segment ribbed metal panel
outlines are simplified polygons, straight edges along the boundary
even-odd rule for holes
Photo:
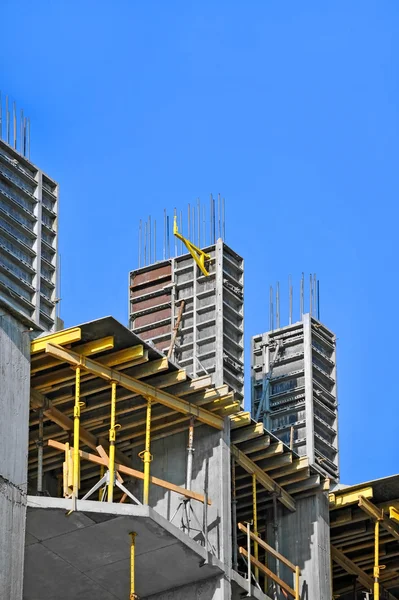
[[[266,427],[287,444],[292,443],[299,455],[307,455],[312,463],[334,480],[338,480],[339,476],[337,403],[336,368],[336,352],[335,335],[323,325],[308,314],[304,314],[303,321],[252,338],[252,414],[264,422]]]
[[[220,240],[215,244],[204,249],[212,258],[208,265],[209,276],[204,276],[198,268],[190,254],[170,259],[130,272],[129,304],[130,328],[145,339],[152,341],[157,348],[166,353],[169,348],[181,301],[184,300],[184,310],[173,350],[172,358],[192,376],[211,374],[215,385],[228,384],[236,393],[237,400],[242,401],[244,376],[243,361],[243,259]]]

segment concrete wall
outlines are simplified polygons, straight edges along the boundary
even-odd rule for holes
[[[212,503],[208,508],[208,537],[210,548],[218,558],[225,561],[230,566],[228,558],[231,554],[225,546],[228,542],[222,543],[223,532],[230,527],[230,503],[229,499],[230,489],[230,462],[225,434],[208,426],[202,425],[194,429],[194,448],[192,482],[191,490],[203,494],[206,478],[208,495]],[[151,474],[185,488],[187,461],[188,423],[187,431],[158,440],[151,444],[151,451],[153,458],[151,465]],[[181,502],[182,496],[151,484],[150,489],[150,505],[160,514],[170,521]],[[204,514],[202,502],[191,501],[191,528],[196,529],[202,528]],[[143,470],[143,465],[135,450],[132,457],[133,467]],[[132,491],[141,501],[142,497],[142,481],[137,483]],[[182,516],[181,506],[172,523],[180,527]],[[191,537],[201,539],[202,535],[193,530],[190,533]]]
[[[27,482],[27,464],[29,417],[30,363],[30,345],[29,332],[12,317],[1,311],[0,316],[0,402],[1,408],[0,431],[0,515],[1,519],[0,534],[0,598],[16,600],[22,599]]]
[[[173,589],[163,593],[149,596],[148,596],[142,600],[225,600],[222,589],[222,582],[220,578],[214,578]]]
[[[192,483],[191,490],[203,494],[206,479],[208,496],[212,503],[207,510],[208,538],[208,550],[219,558],[225,565],[226,573],[231,568],[231,534],[230,472],[229,435],[229,420],[226,419],[225,431],[221,432],[205,425],[195,427]],[[155,441],[151,446],[153,461],[151,465],[151,474],[185,488],[186,476],[188,432],[187,431]],[[150,491],[150,505],[161,515],[171,520],[182,500],[180,495],[151,484]],[[203,534],[199,530],[203,529],[204,505],[196,500],[186,505],[191,518],[189,535],[204,546]],[[230,596],[230,583],[223,579],[220,584],[224,595],[219,597],[227,600]],[[182,505],[172,521],[177,527],[181,527],[183,513]],[[133,466],[141,471],[143,467],[136,450],[132,457]],[[138,498],[142,500],[142,482],[137,482],[132,490]]]
[[[278,550],[295,564],[299,565],[301,570],[301,578],[300,583],[301,591],[300,600],[331,600],[332,594],[330,578],[331,563],[330,558],[330,543],[328,499],[327,494],[320,492],[304,499],[296,499],[296,512],[280,514],[278,533]],[[292,572],[285,567],[280,566],[280,576],[287,582],[292,582]]]

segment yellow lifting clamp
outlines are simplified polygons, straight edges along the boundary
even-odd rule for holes
[[[173,232],[175,236],[183,242],[192,256],[194,260],[202,272],[205,276],[209,276],[209,272],[207,270],[205,266],[205,261],[209,261],[211,259],[210,255],[202,251],[202,250],[192,243],[181,234],[180,234],[178,230],[177,219],[177,215],[174,215],[174,221]]]

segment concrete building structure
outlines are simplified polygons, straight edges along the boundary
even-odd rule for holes
[[[311,464],[334,481],[339,480],[338,423],[338,411],[336,369],[336,336],[316,318],[307,313],[299,322],[252,337],[251,396],[252,413],[256,420],[261,420],[268,429],[284,442],[293,446],[300,456],[308,456]]]
[[[129,277],[129,327],[144,339],[152,342],[157,348],[166,353],[171,348],[171,358],[193,377],[210,374],[215,385],[227,384],[233,389],[238,400],[243,401],[244,369],[244,316],[243,311],[244,283],[243,279],[244,271],[243,259],[220,239],[202,250],[211,257],[207,262],[208,276],[203,274],[189,253],[156,262],[132,271]]]
[[[52,331],[56,328],[57,278],[58,184],[49,177],[22,154],[0,139],[0,305],[16,316],[22,322],[38,331]]]

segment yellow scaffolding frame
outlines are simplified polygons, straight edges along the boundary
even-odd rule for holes
[[[258,536],[258,530],[257,509],[257,491],[256,484],[257,486],[256,474],[252,474],[252,483],[253,505],[253,532],[255,536]],[[259,548],[258,543],[254,538],[254,557],[258,562],[259,556]],[[254,572],[256,580],[259,582],[259,567],[255,566]]]
[[[143,460],[144,466],[144,474],[143,497],[143,504],[148,506],[149,502],[150,472],[150,464],[153,458],[150,452],[151,430],[151,417],[152,403],[150,397],[147,400],[146,424],[145,441],[145,449],[139,453],[139,457]]]

